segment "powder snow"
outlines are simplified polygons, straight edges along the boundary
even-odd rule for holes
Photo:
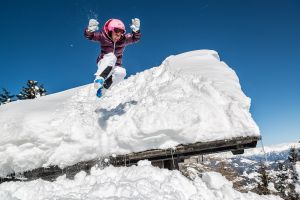
[[[226,139],[230,139],[235,137],[260,136],[259,129],[250,114],[250,99],[243,93],[236,73],[225,63],[221,61],[217,52],[210,50],[197,50],[169,57],[164,60],[161,65],[134,75],[104,92],[103,98],[97,98],[92,84],[87,85],[35,99],[18,101],[7,104],[0,107],[0,177],[15,172],[21,172],[44,166],[55,165],[62,167],[72,165],[80,161],[84,161],[114,154],[123,154],[151,149],[164,149],[173,147],[177,145]]]

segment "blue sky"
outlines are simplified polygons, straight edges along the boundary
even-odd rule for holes
[[[130,19],[136,17],[141,18],[141,29],[143,36],[141,42],[126,48],[123,63],[130,75],[160,64],[167,56],[197,49],[212,49],[218,52],[222,60],[235,70],[239,78],[243,91],[252,99],[251,112],[261,131],[265,145],[300,140],[300,19],[300,1],[294,0],[253,0],[249,1],[235,0],[222,1],[214,0],[181,0],[121,1],[83,0],[21,1],[0,1],[0,27],[1,31],[0,44],[0,87],[8,89],[12,94],[17,94],[30,78],[44,84],[49,94],[91,83],[96,69],[95,61],[100,49],[97,43],[90,42],[83,37],[83,29],[87,26],[89,18],[97,18],[101,25],[109,18],[118,18],[123,20],[129,32]]]

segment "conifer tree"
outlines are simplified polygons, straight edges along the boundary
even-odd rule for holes
[[[300,199],[300,195],[296,192],[296,186],[298,179],[299,178],[295,168],[296,164],[296,163],[298,160],[298,151],[295,147],[291,147],[289,154],[288,160],[289,160],[288,166],[289,168],[289,176],[290,180],[288,186],[288,198],[286,199],[293,200],[298,200]]]
[[[41,96],[45,96],[46,92],[43,85],[38,85],[38,82],[33,80],[28,80],[27,83],[27,87],[23,87],[21,92],[17,96],[17,98],[21,100],[28,99],[33,99]]]
[[[257,190],[258,194],[265,195],[270,194],[270,192],[268,188],[269,180],[270,179],[268,174],[266,170],[266,165],[262,162],[260,162],[260,165],[258,171],[259,175],[259,179],[260,179],[257,186]]]
[[[4,88],[2,88],[2,93],[0,95],[0,105],[3,104],[4,104],[14,101],[13,97],[16,95],[10,95],[10,92],[8,91]]]
[[[275,188],[278,192],[281,198],[282,197],[284,199],[286,198],[287,192],[287,182],[289,177],[288,176],[288,172],[286,166],[281,162],[277,162],[277,174],[275,182]]]
[[[45,89],[43,84],[42,83],[39,87],[38,92],[40,96],[45,96],[46,94],[46,89]]]
[[[294,147],[296,146],[292,146],[290,149],[290,150],[288,158],[291,163],[295,164],[297,162],[298,158],[298,150]]]

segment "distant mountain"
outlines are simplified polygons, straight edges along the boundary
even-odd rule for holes
[[[300,142],[296,143],[281,144],[272,146],[268,146],[264,148],[247,149],[244,154],[240,155],[233,155],[229,152],[223,153],[213,154],[195,157],[193,157],[188,160],[182,166],[181,164],[181,169],[186,176],[194,176],[196,172],[196,174],[200,174],[205,171],[215,171],[219,172],[225,176],[228,180],[232,181],[235,188],[236,189],[242,192],[255,191],[258,181],[258,169],[260,165],[260,162],[264,162],[267,166],[267,171],[270,177],[271,189],[274,189],[274,183],[278,181],[276,176],[280,173],[278,170],[278,162],[280,162],[284,165],[288,166],[289,162],[288,160],[290,148],[295,147],[299,153],[300,146]],[[276,194],[276,189],[273,193]],[[297,154],[300,156],[300,153]]]

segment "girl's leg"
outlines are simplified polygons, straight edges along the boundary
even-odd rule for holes
[[[104,56],[98,63],[97,66],[98,66],[98,70],[97,71],[94,75],[96,76],[100,76],[105,69],[106,71],[106,68],[110,66],[110,67],[114,67],[117,59],[115,55],[113,53],[109,53],[105,55]]]
[[[105,88],[107,89],[110,88],[111,85],[115,85],[122,81],[125,78],[126,74],[126,69],[122,67],[118,66],[116,66],[112,71],[112,75],[111,75],[105,80],[104,87]]]
[[[103,87],[104,81],[110,76],[115,65],[117,59],[115,55],[113,53],[109,53],[105,55],[104,56],[98,63],[97,66],[98,66],[98,70],[97,71],[94,75],[96,76],[94,82],[94,87],[98,89]]]
[[[118,66],[113,69],[112,78],[112,85],[115,85],[122,81],[126,76],[126,69],[120,66]]]

